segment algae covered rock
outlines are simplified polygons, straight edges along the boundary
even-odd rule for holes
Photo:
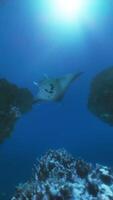
[[[96,75],[96,76],[93,80],[91,84],[90,94],[89,96],[88,103],[88,107],[91,112],[96,116],[98,117],[103,121],[113,126],[113,67],[110,67]]]
[[[14,84],[11,83],[5,79],[0,79],[0,142],[1,142],[12,133],[14,126],[18,118],[20,118],[23,114],[27,112],[32,108],[33,100],[33,96],[30,91],[26,88],[20,88]]]

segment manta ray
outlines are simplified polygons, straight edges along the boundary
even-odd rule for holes
[[[38,92],[35,98],[34,103],[42,102],[55,101],[61,101],[63,98],[67,90],[71,84],[71,83],[77,79],[81,76],[83,72],[78,72],[80,73],[72,73],[65,75],[61,77],[54,78],[50,78],[46,76],[46,77],[38,82],[34,82],[34,83],[37,87],[38,88]]]

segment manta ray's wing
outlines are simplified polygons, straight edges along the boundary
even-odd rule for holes
[[[79,72],[81,73],[73,74],[68,74],[59,79],[60,85],[62,92],[65,92],[71,84],[71,83],[79,78],[83,73],[84,72]]]
[[[59,91],[58,89],[57,94],[54,100],[57,101],[61,101],[63,98],[68,88],[71,84],[71,83],[79,78],[83,73],[84,72],[80,72],[75,74],[70,73],[72,74],[68,74],[58,79],[57,80],[57,81],[59,85]]]

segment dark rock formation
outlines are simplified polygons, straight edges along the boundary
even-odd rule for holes
[[[14,84],[11,83],[5,79],[0,79],[0,144],[6,137],[10,136],[14,128],[16,122],[23,114],[27,112],[32,108],[33,100],[33,96],[30,91],[26,88],[20,88]]]
[[[88,102],[88,107],[91,112],[98,117],[103,121],[113,126],[113,67],[109,68],[108,68],[100,73],[96,75],[96,76],[92,82],[91,84],[91,88],[89,97]]]

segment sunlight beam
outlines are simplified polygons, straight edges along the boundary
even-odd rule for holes
[[[57,20],[65,22],[70,22],[70,23],[74,21],[78,18],[80,18],[83,14],[85,10],[88,5],[87,5],[88,0],[84,1],[86,0],[52,0],[52,2],[51,3],[54,16],[56,19]]]

